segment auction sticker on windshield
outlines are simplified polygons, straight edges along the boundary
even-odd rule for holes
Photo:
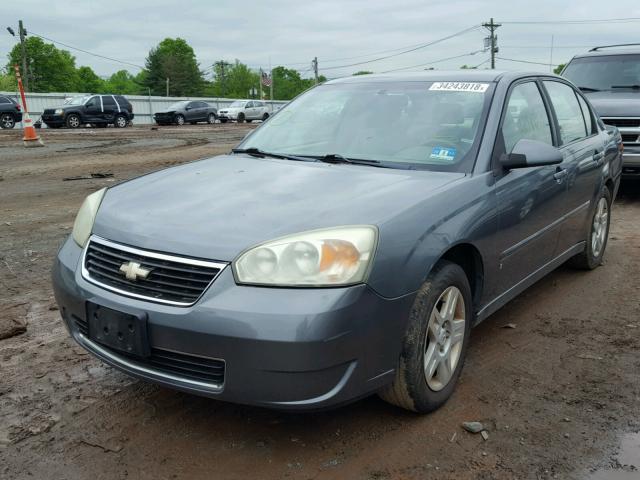
[[[430,86],[429,90],[442,91],[472,92],[479,93],[485,93],[489,86],[489,84],[487,83],[463,82],[435,82]]]

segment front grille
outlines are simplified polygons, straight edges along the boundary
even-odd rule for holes
[[[157,370],[180,377],[184,377],[196,380],[203,381],[220,385],[224,384],[225,368],[225,362],[222,360],[190,355],[157,348],[151,348],[151,356],[141,362]]]
[[[606,125],[610,125],[618,127],[640,127],[640,118],[611,118],[603,117],[602,120]]]
[[[83,267],[83,274],[87,280],[122,294],[157,302],[185,306],[194,304],[224,267],[224,264],[145,251],[115,243],[92,236],[85,252]],[[149,271],[147,278],[128,279],[120,269],[130,262],[135,262],[141,268]]]
[[[622,141],[625,143],[640,143],[640,135],[638,134],[622,134]]]
[[[87,321],[84,319],[72,314],[71,316],[79,332],[86,336],[90,335],[89,334],[89,329]]]
[[[53,115],[55,113],[55,109],[46,109],[43,111],[43,115]]]

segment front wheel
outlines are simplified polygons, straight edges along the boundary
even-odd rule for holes
[[[215,114],[211,113],[210,113],[207,118],[207,122],[208,124],[212,124],[215,123],[216,119],[216,118]]]
[[[8,113],[7,113],[0,115],[0,128],[5,129],[13,129],[15,125],[15,120],[14,116]]]
[[[66,121],[66,126],[69,128],[76,129],[80,127],[81,126],[81,122],[80,117],[76,114],[71,114],[67,116]]]
[[[397,406],[420,413],[428,413],[443,405],[452,394],[463,366],[467,350],[472,319],[472,295],[467,276],[459,265],[442,260],[434,268],[419,291],[410,313],[408,326],[403,343],[395,378],[392,384],[378,393],[382,399]]]
[[[598,267],[602,262],[607,244],[610,222],[610,214],[612,198],[609,189],[605,187],[598,200],[592,216],[588,233],[586,239],[585,250],[579,254],[570,259],[568,263],[577,268],[587,270],[592,270]]]
[[[185,119],[183,115],[177,114],[179,115],[176,115],[174,120],[177,125],[181,126],[185,124]]]

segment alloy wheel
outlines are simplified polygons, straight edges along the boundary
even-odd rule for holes
[[[463,295],[457,287],[449,286],[439,297],[430,315],[426,335],[423,364],[425,378],[429,388],[434,391],[439,391],[446,387],[454,373],[461,355],[465,333],[466,321],[466,313]]]
[[[593,256],[597,258],[601,254],[606,241],[606,235],[607,237],[609,219],[608,204],[606,198],[602,197],[598,202],[593,219],[591,242],[591,248]]]
[[[122,116],[118,116],[116,119],[116,123],[117,127],[122,128],[126,127],[127,123],[127,122],[126,118]]]
[[[3,114],[0,118],[0,126],[4,129],[9,129],[13,128],[15,124],[15,120],[13,116],[9,114]]]

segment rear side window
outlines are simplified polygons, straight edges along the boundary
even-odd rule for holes
[[[128,100],[124,97],[120,95],[116,95],[115,98],[120,105],[129,105],[129,104]]]
[[[584,118],[588,135],[589,135],[595,132],[594,127],[593,116],[591,110],[585,100],[579,95],[577,95],[578,99]]]
[[[547,90],[556,114],[560,131],[560,139],[562,144],[567,144],[571,142],[585,137],[588,135],[582,111],[576,94],[572,87],[560,82],[552,81],[545,81],[544,84]]]
[[[102,98],[104,107],[105,106],[115,106],[116,104],[114,100],[111,96],[103,96]]]
[[[536,82],[526,82],[515,86],[511,92],[508,102],[502,129],[506,152],[510,153],[517,142],[523,139],[540,141],[551,145],[553,144],[550,121],[540,92]]]

